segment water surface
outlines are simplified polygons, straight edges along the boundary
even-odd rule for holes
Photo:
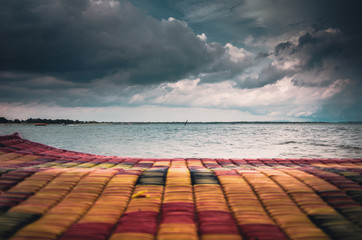
[[[153,158],[173,158],[177,157],[190,158],[194,157],[205,158],[362,158],[362,124],[353,124],[289,123],[268,123],[264,124],[258,123],[248,123],[246,124],[189,124],[185,125],[181,124],[115,125],[51,125],[44,127],[38,127],[30,125],[0,125],[0,135],[9,134],[19,132],[23,138],[42,143],[58,148],[102,155]]]

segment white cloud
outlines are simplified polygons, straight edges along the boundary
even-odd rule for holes
[[[348,80],[339,80],[328,85],[311,87],[307,86],[300,86],[294,85],[291,77],[285,77],[274,84],[270,84],[260,88],[246,89],[236,88],[234,82],[230,81],[226,81],[218,83],[200,83],[200,79],[187,79],[181,80],[175,83],[165,83],[140,93],[134,95],[130,101],[136,103],[140,106],[150,104],[157,106],[182,107],[189,108],[210,108],[228,110],[253,111],[258,114],[262,114],[266,116],[284,118],[285,116],[298,118],[303,117],[313,117],[317,110],[319,110],[326,100],[333,97],[341,91],[348,84]]]
[[[178,23],[184,26],[184,27],[188,27],[188,25],[185,21],[179,20],[173,17],[170,17],[166,20],[169,22],[173,22]],[[161,21],[164,23],[167,21],[163,20]]]
[[[300,59],[296,58],[287,58],[283,60],[285,61],[280,62],[274,61],[272,62],[272,66],[276,67],[276,69],[284,71],[295,71],[300,65]]]
[[[249,52],[242,48],[238,48],[234,46],[230,43],[227,43],[225,46],[226,54],[230,60],[231,61],[235,63],[239,63],[242,64],[249,58],[253,57],[253,53]]]
[[[320,29],[300,27],[301,11],[286,11],[282,6],[295,10],[297,3],[292,4],[284,0],[261,3],[250,0],[240,1],[179,1],[184,4],[185,16],[177,15],[181,20],[171,17],[159,21],[127,1],[107,0],[93,0],[72,4],[65,1],[31,1],[24,5],[24,11],[13,11],[18,4],[4,4],[5,11],[15,14],[0,14],[2,21],[12,23],[0,29],[5,37],[1,46],[12,46],[3,50],[0,56],[3,70],[0,74],[0,102],[7,104],[20,102],[25,103],[10,107],[25,106],[46,113],[42,104],[53,106],[73,106],[84,112],[91,109],[110,117],[109,109],[127,109],[126,105],[147,111],[151,109],[157,110],[182,108],[223,110],[228,111],[246,111],[271,117],[312,117],[328,102],[338,106],[342,102],[337,97],[353,95],[349,98],[357,108],[360,97],[360,69],[358,64],[361,60],[359,39],[348,39],[341,30],[333,28]],[[219,37],[223,43],[209,41],[239,26],[252,29],[232,36],[245,36],[245,49],[237,45],[241,39]],[[213,21],[221,18],[224,29],[214,32],[209,28],[200,27],[204,21]],[[266,29],[284,28],[289,30],[278,33],[267,31],[264,37],[256,37]],[[198,26],[199,35],[195,34],[193,26]],[[17,21],[19,19],[31,19],[27,22]],[[133,116],[139,116],[140,111],[135,111]],[[286,26],[295,23],[299,27]],[[24,104],[31,102],[35,107]],[[345,109],[350,107],[345,103]]]
[[[93,5],[100,6],[98,5],[103,5],[109,7],[107,6],[111,7],[115,7],[120,4],[119,3],[118,1],[110,0],[105,1],[103,0],[90,0],[90,3]]]
[[[200,34],[202,35],[197,35],[197,37],[201,40],[205,42],[207,41],[207,35],[206,37],[205,33]]]

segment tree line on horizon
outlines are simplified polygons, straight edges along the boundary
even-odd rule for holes
[[[25,120],[21,120],[17,119],[11,120],[7,119],[4,117],[0,117],[0,124],[9,124],[13,123],[18,124],[33,124],[37,123],[56,124],[95,124],[99,123],[106,124],[128,124],[126,125],[133,124],[185,124],[183,125],[190,124],[223,124],[227,123],[232,124],[273,124],[278,123],[282,124],[301,123],[335,123],[362,124],[362,121],[356,121],[334,122],[322,122],[324,121],[316,122],[299,122],[277,121],[248,121],[226,122],[187,122],[189,121],[183,122],[109,122],[85,121],[65,119],[51,119],[33,118],[29,118]]]
[[[82,121],[78,120],[62,119],[49,119],[33,118],[29,118],[25,120],[21,120],[17,119],[11,120],[7,119],[4,117],[0,117],[0,124],[3,123],[3,124],[10,123],[27,123],[32,124],[37,123],[56,124],[80,124],[91,123],[95,123],[95,121]]]

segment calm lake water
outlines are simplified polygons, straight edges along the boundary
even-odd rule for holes
[[[362,158],[362,124],[314,124],[310,123],[274,124],[250,123],[246,124],[190,124],[186,125],[180,124],[123,125],[51,125],[44,127],[38,127],[30,125],[0,125],[0,135],[10,134],[17,131],[24,138],[59,148],[102,155],[132,157],[157,158],[173,158],[177,157],[190,158],[196,157],[201,158]]]

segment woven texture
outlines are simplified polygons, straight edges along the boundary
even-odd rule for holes
[[[110,157],[76,152],[58,149],[21,138],[18,134],[0,136],[0,239],[23,240],[27,239],[42,240],[54,239],[69,240],[75,239],[94,240],[142,239],[179,240],[208,239],[212,240],[269,239],[304,239],[362,239],[362,175],[362,159],[146,159],[123,157]]]

